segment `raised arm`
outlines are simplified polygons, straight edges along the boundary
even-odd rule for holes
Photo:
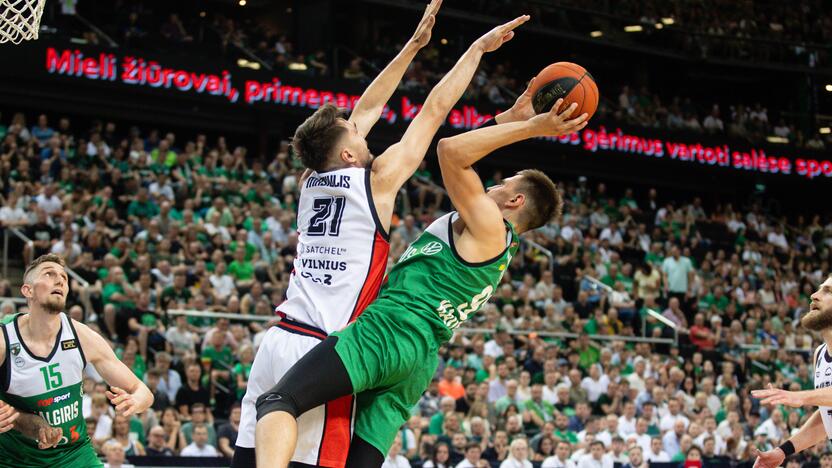
[[[109,345],[100,335],[81,323],[73,320],[82,348],[89,363],[92,364],[112,390],[106,392],[109,400],[115,406],[118,413],[127,416],[143,412],[150,407],[154,399],[152,394],[144,383],[142,383],[128,367],[116,357]]]
[[[495,203],[486,194],[479,176],[472,168],[473,164],[498,148],[523,140],[536,137],[563,135],[577,131],[584,127],[588,115],[584,114],[575,119],[567,120],[576,107],[575,103],[561,112],[562,99],[548,113],[537,115],[526,121],[518,121],[482,128],[440,140],[437,150],[444,183],[453,204],[465,223],[468,231],[477,239],[500,240],[500,236],[495,234],[504,232],[501,212]],[[494,245],[501,250],[505,247],[503,242]]]
[[[428,44],[437,13],[443,0],[432,0],[428,5],[412,37],[398,54],[385,68],[366,89],[357,103],[348,120],[355,123],[360,134],[365,137],[381,116],[384,107],[397,87],[409,65],[419,50]]]
[[[372,188],[381,220],[388,219],[387,212],[392,212],[392,205],[396,194],[406,180],[410,178],[421,162],[437,131],[454,105],[459,99],[470,82],[484,53],[496,50],[513,37],[515,28],[528,21],[529,16],[521,16],[510,22],[496,27],[473,43],[454,66],[432,90],[422,108],[403,136],[400,142],[392,146],[373,162],[372,173]]]

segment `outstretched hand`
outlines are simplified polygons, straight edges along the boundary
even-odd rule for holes
[[[507,23],[496,27],[478,39],[475,44],[482,47],[483,52],[491,52],[496,50],[514,37],[514,29],[515,29],[526,22],[530,19],[530,15],[523,15]]]
[[[756,459],[753,468],[776,468],[782,465],[782,464],[785,459],[785,453],[779,448],[764,452],[760,452],[756,447],[752,447],[751,452],[752,456],[756,456]]]
[[[411,40],[417,47],[422,48],[428,44],[431,38],[432,28],[435,23],[436,16],[442,4],[442,0],[432,0],[427,6],[423,15]]]
[[[769,384],[769,389],[755,390],[751,392],[753,398],[761,399],[760,403],[763,405],[782,405],[799,408],[807,405],[804,397],[805,392],[799,391],[786,391],[788,390],[774,388],[773,385]]]
[[[534,126],[535,132],[540,136],[547,136],[554,137],[569,134],[583,129],[587,124],[588,114],[584,113],[573,119],[568,119],[577,108],[577,104],[573,103],[568,107],[562,110],[563,99],[559,99],[549,112],[542,113],[529,119],[529,123]]]
[[[106,394],[111,404],[115,406],[115,409],[118,414],[128,417],[136,413],[138,403],[133,396],[133,395],[118,387],[111,387],[111,391],[107,391]]]

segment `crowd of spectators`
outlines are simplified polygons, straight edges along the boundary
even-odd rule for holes
[[[822,135],[817,130],[805,135],[802,128],[784,116],[769,118],[769,110],[759,101],[752,105],[742,104],[731,105],[726,109],[715,103],[704,106],[688,97],[675,96],[667,100],[643,86],[637,90],[625,84],[619,91],[616,102],[612,105],[602,100],[597,114],[602,118],[610,118],[614,121],[657,128],[715,135],[725,135],[752,142],[761,142],[772,136],[776,136],[797,147],[815,150],[822,150],[832,145],[832,134]]]
[[[758,206],[706,205],[698,198],[668,200],[655,189],[642,186],[612,194],[605,185],[581,178],[561,184],[567,206],[563,218],[527,236],[553,254],[527,246],[514,260],[497,293],[470,324],[489,333],[460,333],[440,351],[442,359],[435,377],[387,458],[388,466],[460,467],[570,467],[609,466],[614,462],[639,468],[648,462],[749,460],[752,447],[764,449],[777,445],[809,418],[809,411],[765,408],[749,397],[749,390],[770,384],[793,389],[812,389],[812,338],[798,323],[812,293],[830,270],[832,223],[820,217],[775,217]],[[18,114],[0,121],[0,224],[21,229],[32,242],[18,245],[24,262],[48,252],[61,253],[82,280],[73,280],[67,312],[97,330],[111,343],[120,359],[148,384],[156,397],[153,410],[129,419],[114,416],[99,377],[90,372],[84,383],[84,413],[94,446],[107,458],[138,455],[231,456],[239,423],[239,405],[260,340],[270,323],[176,315],[172,309],[193,309],[269,317],[284,294],[297,242],[295,221],[299,171],[285,143],[271,160],[258,160],[220,137],[182,141],[174,134],[97,122],[89,131],[74,127],[72,119]],[[423,166],[408,186],[409,197],[397,212],[391,235],[391,266],[418,233],[447,207],[429,170]],[[820,445],[797,458],[797,463],[810,463],[826,451]],[[26,310],[6,301],[0,305],[0,317]],[[628,340],[632,337],[665,339],[653,344]],[[653,311],[675,324],[675,330],[654,318]],[[496,172],[488,183],[500,183],[503,174]],[[12,295],[7,281],[2,295]]]
[[[687,54],[703,59],[712,58],[762,62],[785,63],[813,67],[829,63],[829,51],[825,46],[832,38],[832,16],[823,0],[804,0],[787,4],[767,2],[716,0],[647,0],[633,0],[613,1],[606,0],[512,1],[466,0],[461,8],[502,17],[510,15],[520,9],[530,12],[547,27],[580,33],[599,30],[623,43],[638,43],[649,47]],[[624,34],[624,25],[643,25],[642,34]],[[662,23],[661,29],[655,27],[657,23]]]

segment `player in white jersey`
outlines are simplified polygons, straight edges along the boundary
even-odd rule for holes
[[[365,137],[378,118],[385,102],[389,99],[416,51],[427,43],[441,0],[432,0],[414,36],[397,57],[368,88],[347,121],[336,108],[328,104],[318,110],[297,129],[292,145],[308,170],[302,181],[298,212],[299,246],[285,302],[276,308],[283,318],[278,326],[268,332],[255,359],[243,403],[241,423],[232,467],[254,466],[254,446],[261,447],[261,436],[254,437],[255,403],[258,397],[275,385],[292,365],[328,335],[350,323],[376,297],[384,275],[388,253],[387,234],[392,216],[396,195],[420,164],[436,132],[471,80],[483,54],[494,50],[514,35],[511,30],[529,19],[524,17],[494,30],[479,40],[430,93],[423,107],[400,140],[377,158],[370,154]],[[346,464],[350,444],[352,399],[350,395],[309,411],[298,420],[298,445],[292,457],[294,466],[340,467]],[[513,108],[499,117],[507,121],[519,117],[520,110]],[[526,100],[521,103],[524,112],[531,112],[531,104]],[[270,441],[266,433],[262,443]]]
[[[801,325],[810,330],[819,332],[825,342],[816,348],[813,361],[815,390],[805,391],[788,391],[771,387],[769,389],[752,391],[753,397],[762,399],[760,403],[774,406],[779,404],[799,408],[807,406],[818,406],[818,408],[796,434],[779,447],[765,452],[755,451],[757,457],[754,468],[774,468],[782,465],[786,457],[812,447],[824,441],[832,440],[832,345],[832,291],[832,275],[825,280],[811,297],[810,309],[801,319]]]

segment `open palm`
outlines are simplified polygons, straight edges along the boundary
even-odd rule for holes
[[[428,5],[411,40],[414,43],[420,48],[425,47],[430,41],[432,33],[432,28],[435,23],[436,16],[442,4],[442,0],[432,0]]]
[[[477,42],[483,49],[484,52],[490,52],[494,51],[513,38],[515,29],[530,19],[530,15],[523,15],[507,23],[496,27],[481,37]]]

